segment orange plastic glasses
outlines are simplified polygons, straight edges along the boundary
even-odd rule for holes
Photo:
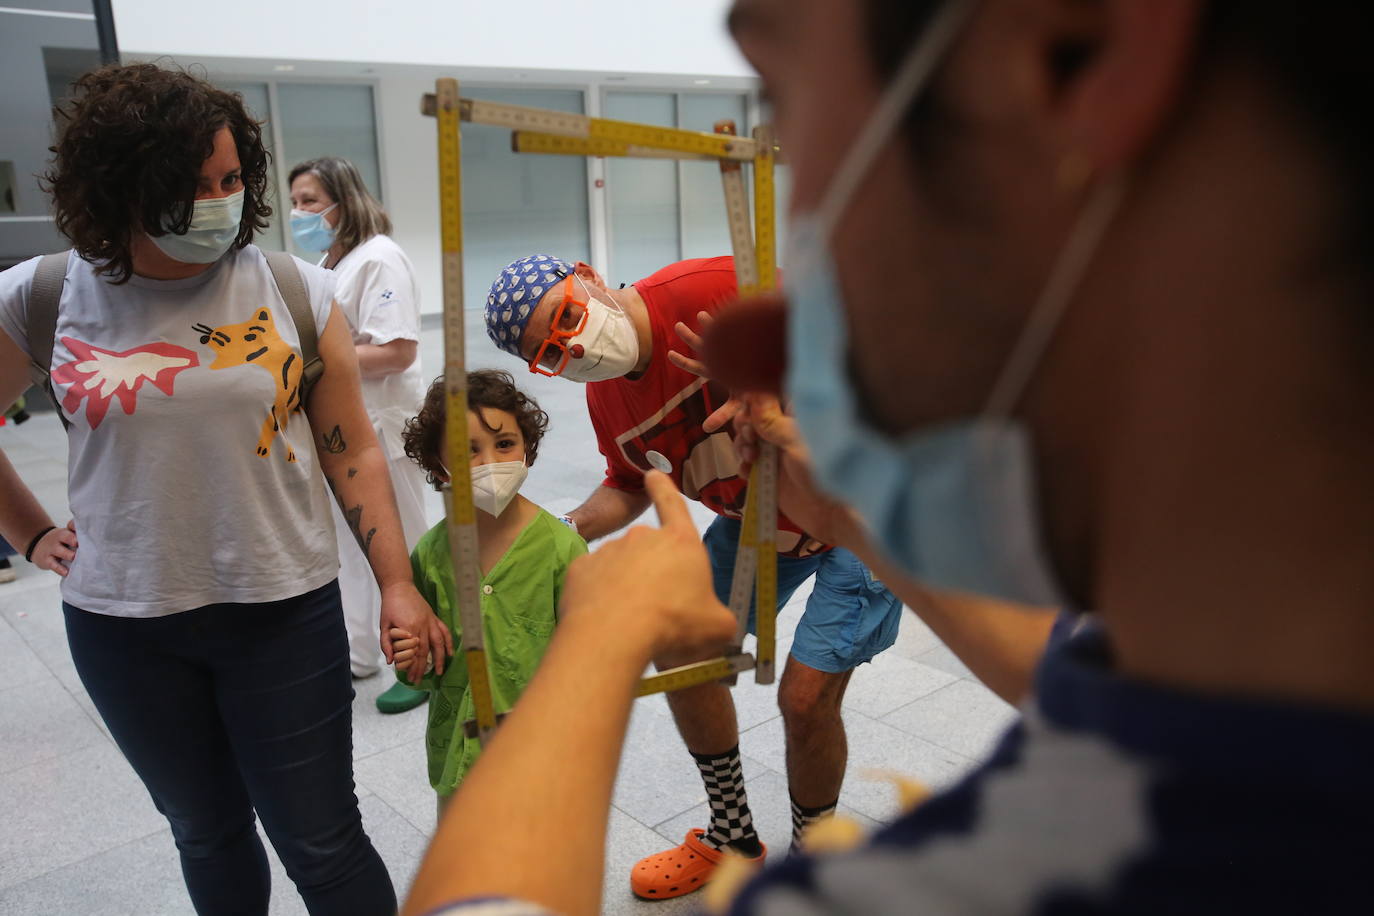
[[[573,356],[564,342],[579,335],[585,327],[589,313],[588,302],[574,297],[574,277],[570,275],[563,281],[564,287],[561,302],[553,313],[548,334],[529,364],[530,372],[552,377],[559,376]],[[582,314],[576,326],[571,329],[562,329],[561,325],[567,309],[571,303],[582,307]],[[551,351],[559,356],[557,364],[552,370],[543,364],[546,356]]]

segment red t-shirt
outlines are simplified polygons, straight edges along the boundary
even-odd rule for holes
[[[633,493],[643,490],[643,473],[652,468],[668,473],[687,498],[698,500],[719,515],[742,518],[748,481],[741,474],[728,429],[709,435],[701,427],[708,416],[728,399],[724,389],[670,363],[668,350],[688,350],[673,329],[678,320],[699,330],[698,312],[715,313],[736,299],[736,280],[732,256],[681,261],[633,284],[647,306],[652,336],[652,353],[646,370],[639,379],[620,378],[586,384],[587,404],[600,449],[608,464],[604,485]],[[778,513],[778,552],[803,557],[827,548]]]

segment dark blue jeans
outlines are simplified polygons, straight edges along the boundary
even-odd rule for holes
[[[86,612],[64,603],[68,640],[80,678],[120,748],[171,825],[191,899],[198,914],[266,914],[271,880],[265,853],[254,827],[255,812],[311,914],[393,915],[398,905],[388,872],[363,829],[352,777],[351,702],[353,697],[347,641],[336,582],[298,597],[264,604],[220,604],[152,619],[121,618]]]

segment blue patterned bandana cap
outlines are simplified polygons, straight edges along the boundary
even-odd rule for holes
[[[542,297],[562,279],[574,273],[574,265],[561,259],[547,255],[533,255],[514,261],[502,270],[490,289],[486,304],[485,317],[488,335],[497,347],[518,357],[521,337],[532,313]]]

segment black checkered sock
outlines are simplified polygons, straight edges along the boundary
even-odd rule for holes
[[[721,755],[693,755],[703,778],[711,813],[711,824],[700,840],[714,850],[728,845],[746,857],[754,857],[763,853],[753,823],[747,800],[738,745]]]
[[[791,804],[793,829],[789,855],[795,854],[799,852],[803,832],[811,825],[834,814],[839,800],[817,807],[804,807],[792,797]]]

